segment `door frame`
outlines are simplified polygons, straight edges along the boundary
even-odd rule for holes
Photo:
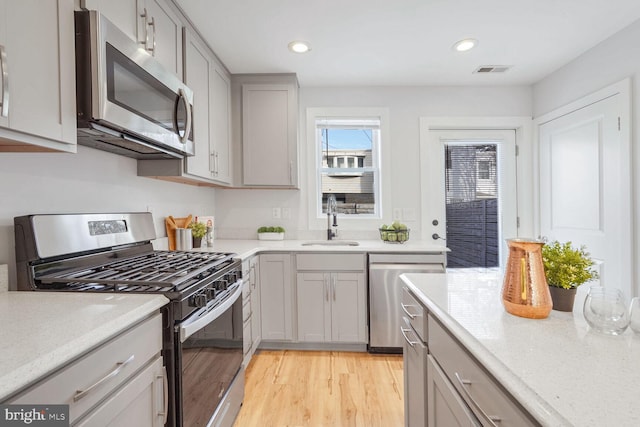
[[[534,201],[535,225],[535,231],[538,236],[541,230],[540,205],[540,176],[539,172],[540,134],[539,129],[541,125],[616,95],[620,96],[620,104],[622,108],[620,112],[620,135],[621,151],[628,160],[626,166],[629,178],[627,186],[621,191],[629,196],[624,210],[630,229],[631,238],[621,253],[626,254],[625,265],[629,266],[629,277],[631,281],[631,297],[640,295],[640,284],[637,280],[640,276],[640,264],[633,267],[632,261],[635,257],[635,252],[637,236],[636,232],[638,225],[635,218],[633,201],[634,195],[634,177],[632,153],[632,128],[633,124],[632,117],[632,83],[630,78],[626,78],[587,95],[579,99],[555,109],[538,117],[533,120],[533,140],[536,162],[534,170],[535,197]]]
[[[420,117],[420,159],[421,165],[426,163],[429,152],[429,142],[432,132],[446,130],[515,130],[517,155],[516,160],[517,188],[517,201],[519,225],[518,230],[518,236],[533,236],[534,229],[533,202],[534,181],[533,166],[538,163],[531,160],[538,154],[533,148],[532,139],[532,118],[528,116],[511,116],[481,117],[462,116],[458,117]],[[432,241],[432,234],[437,232],[436,228],[426,216],[428,209],[426,197],[421,197],[421,204],[422,240]],[[429,172],[428,168],[421,167],[420,174],[421,194],[428,190]],[[439,241],[433,241],[434,244],[444,244]]]

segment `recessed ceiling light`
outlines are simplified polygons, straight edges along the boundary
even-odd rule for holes
[[[467,51],[475,47],[478,43],[478,41],[474,39],[468,38],[470,39],[464,39],[457,42],[453,45],[453,49],[459,52],[462,52]]]
[[[303,41],[293,41],[288,44],[288,46],[289,50],[295,53],[305,53],[311,50],[311,49],[308,43]]]

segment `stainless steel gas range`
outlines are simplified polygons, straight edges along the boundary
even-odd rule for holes
[[[231,253],[215,253],[154,250],[151,241],[156,238],[152,215],[148,213],[124,213],[120,214],[75,214],[29,215],[14,218],[18,289],[38,291],[162,293],[171,301],[164,310],[163,357],[169,385],[167,426],[232,426],[244,396],[244,374],[242,364],[242,291],[241,262]]]

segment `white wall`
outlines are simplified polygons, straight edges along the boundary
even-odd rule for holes
[[[43,213],[124,212],[145,211],[149,208],[153,213],[157,236],[166,236],[163,219],[169,215],[183,217],[189,214],[200,215],[215,214],[214,189],[167,182],[137,176],[137,165],[136,160],[85,147],[79,145],[77,154],[43,153],[0,153],[0,264],[9,264],[10,284],[15,284],[15,262],[13,226],[13,217],[22,215]]]
[[[632,171],[640,171],[640,131],[640,115],[633,110],[640,104],[640,90],[638,83],[640,76],[640,21],[636,22],[583,54],[533,86],[533,110],[535,118],[628,77],[632,80],[632,143]],[[633,204],[633,238],[636,255],[631,258],[635,260],[640,252],[640,241],[638,232],[640,225],[638,214],[640,210],[640,174],[636,173],[632,178]],[[635,295],[640,294],[640,263],[635,264]]]
[[[476,116],[531,116],[531,88],[522,86],[503,87],[334,87],[300,87],[299,110],[299,125],[300,190],[216,190],[216,203],[221,214],[217,217],[220,237],[237,238],[255,238],[256,229],[262,225],[281,225],[287,229],[287,238],[320,239],[325,237],[325,231],[310,231],[308,224],[308,190],[307,169],[314,166],[307,163],[306,109],[310,107],[381,107],[389,109],[391,141],[382,141],[392,145],[392,208],[414,208],[417,219],[421,217],[419,143],[419,118],[425,116]],[[346,229],[347,225],[340,223],[341,238],[376,238],[377,230],[361,232]],[[273,219],[271,207],[286,207],[291,209],[291,219]],[[420,236],[422,226],[419,220],[407,223],[412,230],[412,235]]]

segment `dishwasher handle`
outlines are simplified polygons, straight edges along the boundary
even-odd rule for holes
[[[444,264],[421,264],[399,263],[369,263],[369,271],[382,270],[396,270],[405,273],[419,272],[424,273],[443,273],[445,270]]]

